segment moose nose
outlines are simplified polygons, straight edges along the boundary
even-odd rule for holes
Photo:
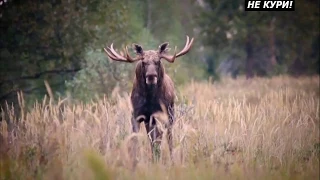
[[[152,78],[157,77],[157,73],[155,72],[147,72],[146,75],[147,78]]]
[[[152,75],[147,75],[147,79],[150,81],[152,81],[158,76],[155,74],[150,74]]]
[[[156,84],[157,82],[157,74],[146,74],[146,83],[149,84]]]

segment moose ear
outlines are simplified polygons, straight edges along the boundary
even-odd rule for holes
[[[143,55],[143,50],[142,46],[141,46],[137,44],[133,44],[134,51],[138,54],[141,55]]]
[[[159,46],[159,51],[160,55],[162,53],[164,53],[170,50],[171,49],[167,48],[169,45],[169,43],[167,42],[164,43]]]

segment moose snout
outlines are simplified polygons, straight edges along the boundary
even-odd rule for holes
[[[146,76],[146,84],[156,84],[158,79],[157,74],[155,73],[147,73]]]

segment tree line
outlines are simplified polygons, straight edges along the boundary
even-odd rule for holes
[[[148,0],[75,0],[63,1],[59,0],[37,1],[10,0],[0,6],[0,24],[1,28],[0,53],[0,100],[2,104],[6,100],[15,102],[17,92],[22,91],[30,100],[30,105],[36,99],[42,98],[47,92],[43,81],[48,81],[55,96],[71,96],[75,99],[87,101],[112,93],[116,87],[126,92],[132,83],[134,65],[110,62],[103,51],[103,47],[113,43],[116,48],[120,49],[132,43],[139,43],[146,49],[156,49],[161,42],[169,41],[172,50],[176,46],[181,49],[185,42],[185,35],[195,37],[194,47],[189,55],[172,64],[165,64],[168,72],[173,78],[176,84],[182,84],[192,79],[199,80],[206,79],[211,76],[218,80],[221,75],[229,74],[234,78],[243,74],[248,78],[256,76],[263,76],[268,77],[280,74],[288,74],[296,76],[303,75],[319,74],[319,18],[318,1],[308,0],[296,2],[295,12],[244,12],[244,2],[236,0],[187,0],[183,1],[171,0],[152,1]]]

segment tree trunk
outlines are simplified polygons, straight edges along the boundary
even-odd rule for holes
[[[274,33],[275,25],[274,27],[275,21],[277,19],[273,18],[270,23],[270,27],[269,40],[270,56],[269,68],[269,72],[271,72],[276,64],[277,64],[276,59],[276,52],[275,41],[275,37]]]
[[[254,63],[253,55],[252,38],[250,32],[249,32],[247,36],[246,45],[245,45],[247,57],[246,62],[246,78],[249,79],[254,77],[253,69]]]
[[[151,0],[147,0],[147,29],[149,29],[150,31],[151,27],[151,21],[152,23],[151,18],[151,14],[152,10],[151,7],[152,9],[151,4]]]

